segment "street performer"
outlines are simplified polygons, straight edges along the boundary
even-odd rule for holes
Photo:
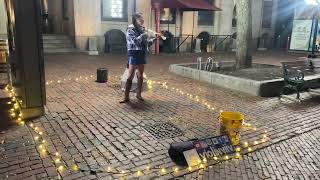
[[[125,86],[124,99],[119,103],[125,103],[130,102],[129,94],[132,86],[132,81],[136,73],[136,68],[138,71],[137,76],[138,80],[137,85],[136,98],[141,101],[145,101],[144,100],[141,95],[143,83],[144,66],[146,63],[146,54],[149,48],[154,42],[156,38],[148,39],[148,30],[143,27],[144,21],[142,14],[138,13],[132,16],[132,23],[134,24],[129,25],[126,34],[127,45],[128,57],[128,62],[127,62],[129,66],[128,71],[128,75]]]

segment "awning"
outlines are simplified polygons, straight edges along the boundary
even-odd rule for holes
[[[221,9],[211,4],[204,0],[152,0],[152,7],[154,3],[158,3],[160,4],[160,8],[169,8],[180,9],[184,11],[221,11]]]

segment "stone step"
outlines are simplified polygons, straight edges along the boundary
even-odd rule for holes
[[[43,42],[45,44],[63,44],[68,43],[72,44],[72,41],[69,39],[49,39],[51,40],[47,39],[44,39]]]
[[[70,39],[69,36],[62,34],[51,34],[47,35],[49,34],[44,34],[43,36],[43,40],[47,40],[58,39]]]
[[[74,48],[74,46],[70,43],[60,43],[62,44],[58,43],[53,43],[55,44],[50,43],[48,44],[43,44],[43,48],[45,49],[49,49],[64,48]]]
[[[44,53],[69,53],[76,52],[78,51],[74,48],[57,48],[55,49],[44,49]]]
[[[43,43],[44,53],[65,53],[76,52],[76,50],[72,41],[69,36],[62,34],[47,34],[43,35]]]

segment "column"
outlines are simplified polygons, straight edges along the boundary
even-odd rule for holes
[[[31,118],[43,115],[44,111],[44,105],[46,101],[44,63],[41,26],[40,21],[41,13],[39,0],[13,0],[13,4],[15,19],[15,50],[13,55],[9,55],[13,58],[12,62],[16,64],[16,77],[14,80],[14,85],[17,90],[19,97],[22,101],[21,105],[23,118]]]

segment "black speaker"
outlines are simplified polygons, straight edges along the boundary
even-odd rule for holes
[[[100,68],[98,69],[97,70],[97,82],[102,83],[103,83],[107,82],[108,78],[108,70],[105,68]]]

